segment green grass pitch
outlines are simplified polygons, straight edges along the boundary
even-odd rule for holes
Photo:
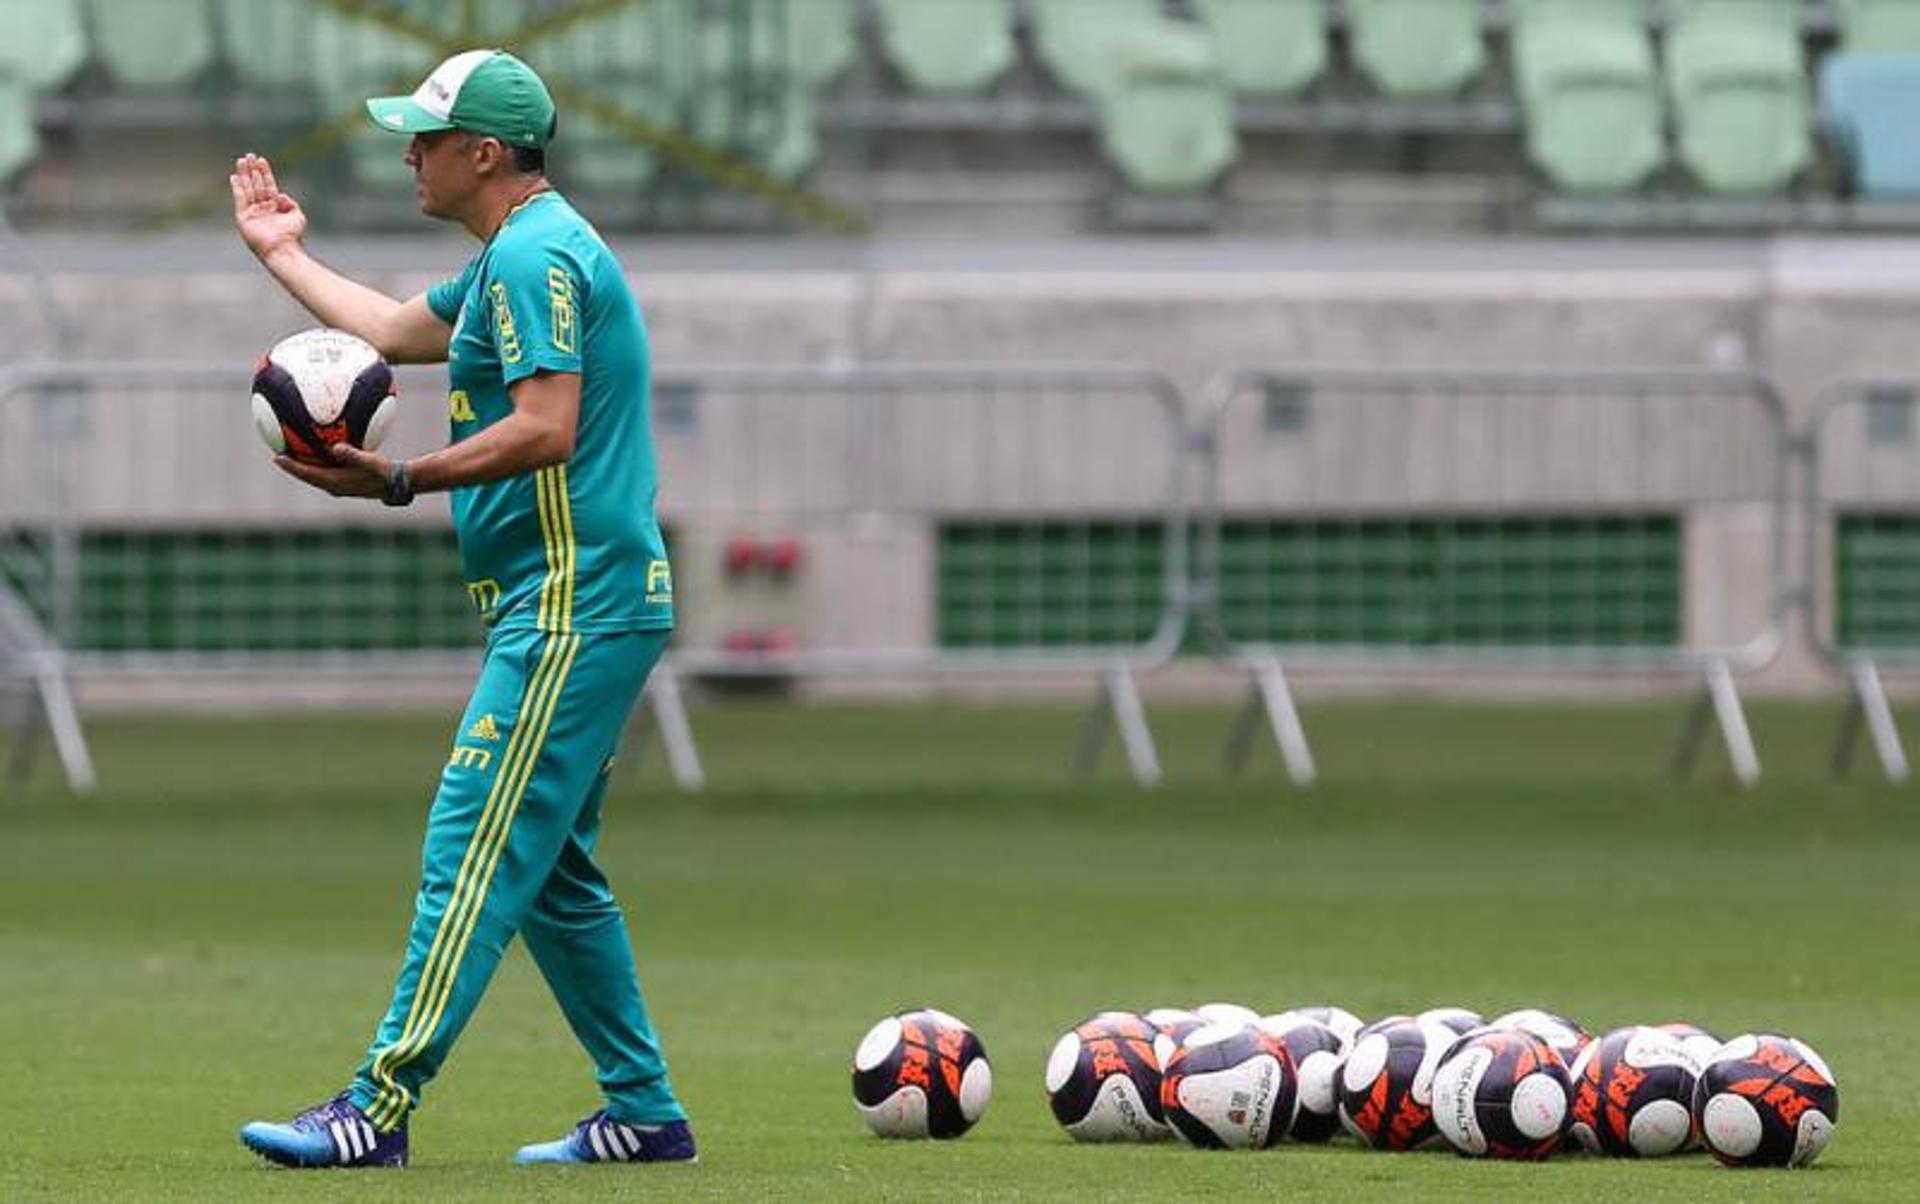
[[[1748,795],[1710,775],[1684,786],[1661,774],[1677,705],[1568,709],[1321,706],[1307,712],[1326,780],[1303,794],[1267,759],[1237,780],[1216,768],[1228,717],[1220,710],[1156,708],[1169,785],[1137,793],[1111,765],[1081,781],[1063,771],[1077,713],[1063,709],[816,709],[739,705],[695,712],[715,785],[697,799],[674,794],[655,759],[627,769],[612,797],[603,857],[635,923],[643,975],[704,1151],[698,1167],[521,1169],[505,1161],[519,1143],[556,1135],[595,1105],[589,1070],[524,955],[516,949],[413,1126],[414,1168],[355,1176],[272,1171],[238,1146],[237,1126],[321,1100],[343,1083],[384,1005],[410,906],[423,815],[451,717],[98,723],[93,732],[107,788],[82,802],[42,789],[0,795],[0,1200],[141,1200],[992,1199],[1912,1200],[1920,1179],[1914,1024],[1920,1017],[1920,799],[1861,774],[1841,785],[1824,776],[1824,747],[1838,708],[1763,707],[1754,716],[1768,783]],[[1695,1020],[1723,1034],[1772,1027],[1809,1039],[1837,1070],[1844,1116],[1824,1159],[1806,1172],[1729,1172],[1700,1157],[1640,1165],[1571,1157],[1536,1166],[1474,1164],[1447,1154],[1375,1155],[1348,1144],[1253,1153],[1073,1146],[1050,1120],[1039,1079],[1052,1038],[1090,1011],[1217,999],[1260,1007],[1335,1001],[1366,1015],[1430,1005],[1549,1006],[1599,1029],[1633,1021]],[[955,1143],[887,1143],[868,1136],[849,1103],[848,1068],[856,1039],[881,1014],[918,1003],[948,1008],[978,1028],[997,1072],[993,1105],[975,1132]]]

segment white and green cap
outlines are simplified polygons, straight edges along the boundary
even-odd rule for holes
[[[555,131],[555,106],[543,81],[526,63],[504,50],[480,49],[458,53],[437,66],[411,95],[370,98],[366,103],[374,123],[384,130],[408,134],[458,129],[493,137],[508,145],[539,148],[547,144]]]

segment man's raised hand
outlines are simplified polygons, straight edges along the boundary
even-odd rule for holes
[[[276,252],[299,243],[306,229],[306,216],[296,201],[279,188],[270,164],[265,157],[249,153],[236,160],[230,177],[236,227],[245,244],[263,262]]]

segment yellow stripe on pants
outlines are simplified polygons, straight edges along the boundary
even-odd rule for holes
[[[578,643],[576,638],[549,640],[530,682],[497,776],[463,858],[448,906],[440,922],[400,1037],[374,1060],[373,1075],[381,1084],[379,1096],[367,1112],[377,1126],[387,1128],[397,1121],[409,1102],[405,1091],[392,1079],[393,1071],[419,1053],[432,1031],[463,955],[466,936],[478,914],[499,846],[504,840],[527,776],[517,771],[535,759]],[[431,1012],[435,1021],[422,1027],[420,1021]],[[436,998],[440,1008],[423,1004]]]

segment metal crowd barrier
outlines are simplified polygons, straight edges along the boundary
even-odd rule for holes
[[[1807,642],[1826,663],[1847,678],[1849,697],[1833,752],[1833,770],[1845,773],[1863,728],[1889,781],[1905,782],[1911,771],[1882,681],[1882,671],[1909,672],[1920,667],[1920,431],[1914,423],[1920,377],[1844,381],[1827,386],[1816,395],[1802,444],[1807,470],[1804,524],[1806,589],[1803,610]]]
[[[1248,673],[1252,689],[1228,748],[1231,763],[1245,758],[1263,717],[1296,782],[1312,781],[1314,765],[1284,669],[1303,665],[1357,672],[1432,670],[1689,672],[1700,674],[1704,685],[1681,740],[1675,768],[1691,767],[1711,718],[1717,721],[1739,780],[1757,781],[1760,766],[1733,681],[1776,657],[1792,596],[1786,581],[1787,439],[1783,407],[1771,384],[1758,376],[1712,372],[1297,367],[1237,372],[1214,383],[1204,417],[1208,455],[1195,587],[1198,631]],[[1747,621],[1714,631],[1708,597],[1731,604]]]
[[[1100,694],[1074,759],[1089,766],[1109,732],[1117,732],[1137,781],[1156,783],[1162,774],[1133,676],[1175,655],[1185,626],[1190,502],[1183,397],[1165,377],[1151,371],[1109,368],[862,364],[841,366],[687,367],[657,376],[655,426],[664,484],[662,511],[677,533],[675,561],[690,607],[669,673],[734,678],[1085,671],[1099,674]],[[787,585],[759,583],[726,567],[741,543],[794,549],[806,565],[773,570]],[[805,639],[740,641],[740,635],[780,635],[780,617],[802,612],[812,616]]]
[[[1920,522],[1907,385],[1857,385],[1834,391],[1805,442],[1788,439],[1781,403],[1766,379],[1730,373],[1297,367],[1240,372],[1218,380],[1195,415],[1162,375],[1111,367],[821,366],[671,368],[656,376],[654,418],[683,627],[647,695],[679,781],[697,787],[703,776],[679,691],[683,676],[741,682],[851,675],[1093,673],[1101,688],[1075,759],[1087,765],[1116,730],[1138,781],[1161,776],[1134,677],[1195,646],[1229,657],[1251,684],[1228,754],[1243,761],[1264,720],[1298,782],[1315,771],[1285,671],[1683,672],[1703,679],[1675,764],[1687,769],[1716,720],[1738,777],[1751,783],[1760,771],[1734,680],[1773,661],[1798,598],[1786,565],[1789,447],[1811,457],[1809,540],[1840,546],[1838,514],[1884,614],[1919,613],[1920,571],[1873,570],[1874,538]],[[64,673],[291,667],[460,669],[474,663],[480,632],[463,612],[443,498],[403,511],[344,506],[283,480],[264,463],[232,364],[59,364],[0,373],[0,484],[0,596],[12,618],[0,665],[37,684],[41,710],[84,758]],[[1858,706],[1886,760],[1899,749],[1874,666],[1920,662],[1893,619],[1835,619],[1835,584],[1823,579],[1808,610],[1816,647],[1853,670]],[[395,448],[428,448],[443,441],[442,375],[409,371]]]
[[[1151,784],[1161,772],[1133,675],[1174,655],[1185,624],[1189,520],[1184,406],[1176,388],[1155,373],[1114,369],[910,366],[679,367],[655,377],[655,425],[664,485],[659,505],[672,541],[683,628],[647,694],[679,781],[697,788],[703,776],[680,696],[680,677],[775,679],[860,674],[1090,672],[1101,688],[1076,758],[1089,765],[1110,731],[1118,732],[1136,778]],[[245,374],[230,364],[56,364],[0,374],[0,428],[22,434],[0,442],[0,590],[47,624],[73,671],[180,672],[246,667],[453,669],[472,665],[481,632],[465,613],[443,497],[400,511],[342,504],[284,479],[268,465],[246,410]],[[444,375],[426,369],[402,373],[403,405],[390,446],[424,450],[444,443]],[[777,541],[796,556],[779,587],[728,578],[728,550],[741,541]]]

